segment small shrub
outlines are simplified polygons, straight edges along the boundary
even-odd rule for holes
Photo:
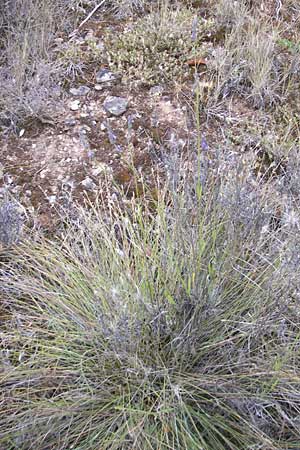
[[[108,57],[112,66],[124,71],[125,75],[149,85],[153,85],[161,81],[171,81],[180,80],[188,70],[186,62],[189,58],[203,54],[206,46],[201,44],[201,37],[212,25],[211,21],[206,22],[202,19],[198,19],[193,11],[183,6],[175,10],[166,4],[157,11],[153,12],[138,20],[120,35],[111,35],[107,37]]]

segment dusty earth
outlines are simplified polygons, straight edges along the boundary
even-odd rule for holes
[[[64,112],[59,121],[52,126],[41,125],[21,130],[22,137],[15,137],[2,141],[1,160],[2,174],[1,185],[1,194],[8,192],[18,199],[32,215],[36,214],[37,219],[43,227],[51,227],[58,204],[73,201],[81,201],[87,196],[94,198],[100,188],[99,181],[108,176],[124,186],[127,191],[131,189],[133,165],[135,170],[145,176],[150,172],[160,150],[161,145],[169,140],[181,138],[184,147],[190,133],[184,108],[174,100],[174,96],[166,91],[158,94],[144,91],[130,92],[121,82],[114,86],[104,87],[100,93],[92,89],[88,95],[80,98],[80,105],[78,111],[71,111],[69,106],[74,100],[70,94],[66,99]],[[104,110],[103,103],[109,95],[125,98],[129,101],[127,111],[120,117],[113,117]]]

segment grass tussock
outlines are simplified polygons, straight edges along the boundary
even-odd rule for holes
[[[58,0],[54,1],[44,0],[40,1],[34,0],[23,1],[19,0],[8,0],[1,5],[0,18],[1,27],[0,38],[0,127],[16,130],[21,123],[36,120],[48,121],[54,118],[56,113],[59,108],[60,86],[62,71],[60,64],[53,52],[55,41],[58,32],[63,33],[71,31],[80,16],[78,9],[80,1],[74,0]]]
[[[211,108],[221,102],[235,95],[245,98],[251,104],[257,108],[267,109],[279,103],[284,103],[295,90],[299,82],[298,71],[300,53],[297,49],[298,38],[294,35],[296,28],[293,21],[282,18],[276,22],[262,14],[259,8],[254,6],[250,7],[248,2],[220,1],[216,7],[215,18],[216,27],[223,32],[223,41],[214,47],[211,53],[212,59],[209,68],[209,79],[213,86],[212,91],[207,103]],[[293,39],[283,39],[286,33],[293,35]],[[295,17],[296,22],[300,19]]]
[[[114,198],[106,215],[96,206],[89,212],[82,210],[69,224],[62,238],[54,241],[23,241],[13,252],[12,263],[1,264],[1,293],[6,320],[1,323],[2,368],[0,375],[1,395],[0,446],[7,449],[157,449],[195,450],[296,449],[300,446],[299,425],[300,410],[299,333],[298,300],[295,282],[294,248],[279,229],[274,229],[271,215],[266,212],[265,198],[249,195],[248,184],[225,185],[215,169],[194,157],[187,163],[170,163],[168,186],[160,190],[155,208],[147,208],[147,197],[125,203]]]

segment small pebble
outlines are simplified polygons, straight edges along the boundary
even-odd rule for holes
[[[115,74],[107,69],[101,69],[97,72],[96,77],[96,81],[98,84],[103,83],[114,81],[118,78],[118,75]]]
[[[83,96],[87,95],[90,91],[90,88],[87,86],[83,85],[76,88],[71,88],[69,92],[73,95],[76,96]]]
[[[128,100],[125,98],[120,97],[108,96],[105,100],[103,104],[104,110],[114,116],[118,117],[125,113],[128,108]]]
[[[66,126],[71,127],[75,126],[76,124],[76,119],[72,118],[67,118],[64,122]]]
[[[52,195],[48,197],[47,197],[50,204],[50,205],[54,205],[56,201],[56,195]]]
[[[84,179],[81,183],[84,187],[84,188],[88,190],[92,190],[96,188],[96,185],[91,178],[88,177]]]
[[[154,96],[158,96],[162,94],[164,90],[163,86],[159,85],[157,85],[152,87],[151,86],[149,93]]]
[[[70,108],[70,110],[75,111],[77,111],[80,107],[80,102],[79,100],[75,100],[71,102],[69,106]]]

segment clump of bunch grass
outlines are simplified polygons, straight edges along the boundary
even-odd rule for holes
[[[123,70],[125,75],[148,85],[153,85],[159,82],[180,80],[188,70],[186,62],[191,57],[200,56],[205,53],[205,45],[201,43],[201,38],[212,26],[211,22],[197,17],[196,12],[184,6],[175,9],[166,2],[157,10],[139,19],[120,35],[107,35],[107,44],[108,58],[111,65],[119,70]]]
[[[78,76],[82,75],[83,71],[94,63],[101,61],[104,51],[101,44],[97,43],[97,39],[92,36],[88,39],[85,39],[82,43],[75,39],[74,41],[65,42],[58,46],[56,51],[57,53],[57,59],[60,63],[61,71],[64,75],[65,81],[74,81]]]
[[[1,295],[7,318],[1,324],[1,385],[0,447],[8,449],[15,448],[45,450],[50,448],[69,449],[182,449],[227,450],[299,448],[300,386],[299,357],[299,317],[294,285],[289,280],[289,261],[279,232],[265,232],[270,220],[260,199],[253,218],[246,207],[242,214],[234,214],[240,203],[225,202],[225,190],[215,168],[195,156],[186,164],[168,164],[170,177],[166,187],[161,187],[155,208],[147,206],[147,197],[126,202],[114,197],[105,215],[99,204],[90,210],[80,210],[67,227],[63,237],[55,240],[25,241],[16,248],[12,261],[1,269]]]
[[[245,19],[249,14],[249,4],[247,0],[243,0],[236,2],[233,0],[219,0],[215,6],[214,11],[216,22],[216,26],[227,30],[231,30],[235,27],[239,26],[243,26]]]
[[[25,122],[36,120],[48,121],[54,118],[58,108],[60,92],[59,85],[64,73],[60,64],[55,57],[54,49],[57,32],[64,33],[71,31],[74,27],[78,16],[77,8],[81,0],[29,0],[25,2],[18,0],[2,1],[0,15],[1,30],[0,35],[0,130],[10,129],[16,130]]]
[[[274,24],[256,10],[250,8],[248,2],[221,1],[216,10],[216,22],[218,27],[223,26],[225,30],[224,44],[215,47],[209,69],[211,73],[211,79],[215,87],[214,93],[209,100],[210,104],[217,104],[221,100],[237,94],[245,98],[257,108],[266,108],[285,101],[289,92],[295,88],[299,56],[283,54],[280,42],[282,42],[281,35],[286,32],[287,24],[283,23]]]
[[[278,35],[275,30],[271,30],[267,27],[250,20],[243,28],[233,29],[227,37],[225,41],[224,48],[216,49],[213,66],[216,68],[218,84],[218,89],[222,97],[226,97],[231,94],[237,92],[248,99],[257,106],[262,107],[275,103],[280,97],[280,92],[282,92],[282,78],[280,75],[278,63],[276,67],[276,41]]]

